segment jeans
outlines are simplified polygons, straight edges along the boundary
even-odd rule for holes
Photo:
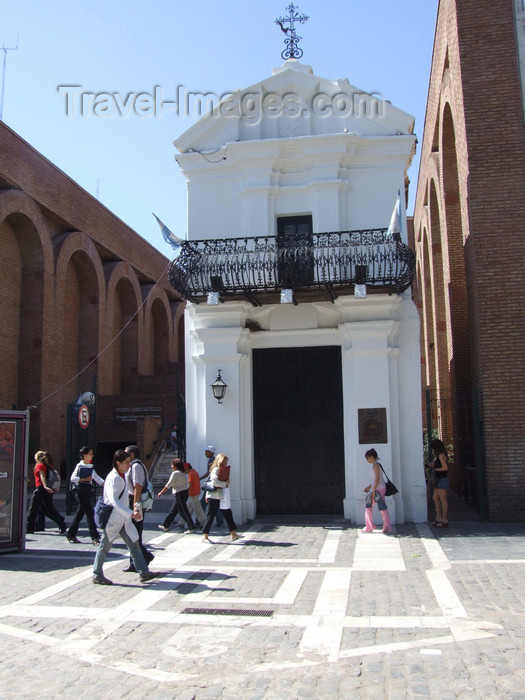
[[[139,541],[132,542],[125,529],[124,525],[119,533],[129,550],[136,570],[139,574],[143,574],[149,571],[148,566],[143,556]],[[95,557],[93,569],[93,575],[98,576],[103,576],[103,567],[106,557],[112,546],[112,542],[108,539],[105,528]]]
[[[93,540],[99,540],[99,534],[94,520],[93,497],[94,492],[92,486],[83,486],[79,485],[76,494],[78,501],[78,507],[73,520],[66,535],[69,539],[75,539],[81,521],[85,514],[88,525],[90,536]]]
[[[142,541],[142,536],[144,525],[144,512],[142,512],[143,517],[141,521],[132,520],[133,524],[137,530],[139,537],[139,544],[144,560],[148,563],[154,559],[154,555],[145,547]],[[133,498],[134,497],[130,496],[129,501],[129,505],[132,511],[133,509]],[[130,566],[133,562],[131,556],[130,558]]]
[[[387,506],[383,498],[384,494],[384,490],[382,490],[383,493],[377,490],[375,492],[375,503],[377,504],[379,511],[387,510]],[[368,493],[366,500],[366,508],[372,508],[372,502],[371,500],[373,491],[371,489]]]

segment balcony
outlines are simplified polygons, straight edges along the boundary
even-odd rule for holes
[[[206,301],[208,292],[217,292],[221,301],[235,300],[242,296],[256,307],[266,303],[278,303],[281,289],[293,290],[293,303],[330,299],[333,303],[337,296],[352,294],[356,285],[366,285],[367,293],[401,293],[411,285],[415,272],[415,256],[412,250],[401,241],[399,234],[388,234],[386,229],[364,230],[312,234],[282,239],[270,236],[187,241],[183,244],[179,255],[171,264],[168,273],[170,284],[184,298],[195,303]]]

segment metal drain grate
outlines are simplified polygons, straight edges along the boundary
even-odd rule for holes
[[[190,607],[182,610],[182,614],[191,614],[237,616],[252,616],[269,617],[273,615],[274,611],[272,610],[248,609],[225,609],[203,608],[196,608]]]

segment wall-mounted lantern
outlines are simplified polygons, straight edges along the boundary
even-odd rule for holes
[[[226,391],[228,385],[223,381],[221,373],[222,369],[219,369],[217,377],[215,381],[211,385],[212,391],[215,399],[217,399],[219,404],[222,403],[222,399],[224,398]]]

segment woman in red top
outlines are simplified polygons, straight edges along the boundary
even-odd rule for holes
[[[32,496],[26,524],[26,534],[33,534],[35,529],[35,520],[40,506],[43,507],[46,516],[53,520],[60,527],[60,534],[65,534],[67,529],[64,517],[57,511],[53,503],[53,490],[47,484],[48,471],[49,467],[46,463],[46,452],[42,451],[38,451],[34,458],[36,463],[34,468],[35,486],[35,490]]]

